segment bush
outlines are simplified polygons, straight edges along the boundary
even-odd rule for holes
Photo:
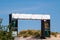
[[[25,30],[20,32],[19,33],[20,37],[23,37],[21,36],[26,37],[32,36],[35,37],[40,37],[40,31],[36,30]]]

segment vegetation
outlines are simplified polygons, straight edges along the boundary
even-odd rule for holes
[[[10,25],[4,26],[2,25],[2,21],[0,21],[0,40],[11,40],[12,39],[11,32],[10,30],[9,32],[9,29]]]
[[[34,38],[40,37],[41,33],[41,31],[39,30],[23,30],[19,32],[18,36],[23,37],[36,37]],[[56,32],[51,32],[51,36],[52,34],[55,38],[56,37],[58,36],[56,35],[60,33]]]
[[[55,36],[56,38],[58,33],[59,35],[60,33],[56,32],[51,32],[51,35]]]
[[[38,30],[22,30],[18,35],[21,37],[31,37],[29,36],[34,37],[40,37],[41,32]]]

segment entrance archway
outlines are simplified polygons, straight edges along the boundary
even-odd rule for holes
[[[50,37],[50,15],[38,14],[17,14],[11,13],[13,14],[9,14],[9,24],[13,25],[9,27],[11,28],[9,30],[13,29],[12,30],[12,32],[13,36],[17,36],[18,34],[18,20],[22,20],[20,19],[25,20],[41,20],[41,38]]]

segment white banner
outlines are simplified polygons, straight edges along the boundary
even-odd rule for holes
[[[45,14],[12,14],[12,18],[17,19],[50,19],[50,15],[45,15],[47,14],[43,15]]]

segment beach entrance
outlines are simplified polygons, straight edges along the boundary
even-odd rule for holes
[[[13,37],[18,36],[18,20],[41,20],[41,37],[40,38],[50,37],[50,15],[42,14],[24,14],[12,13],[13,14],[9,14],[9,24],[11,24],[11,25],[9,29],[10,30],[12,30],[12,36],[15,36]]]

